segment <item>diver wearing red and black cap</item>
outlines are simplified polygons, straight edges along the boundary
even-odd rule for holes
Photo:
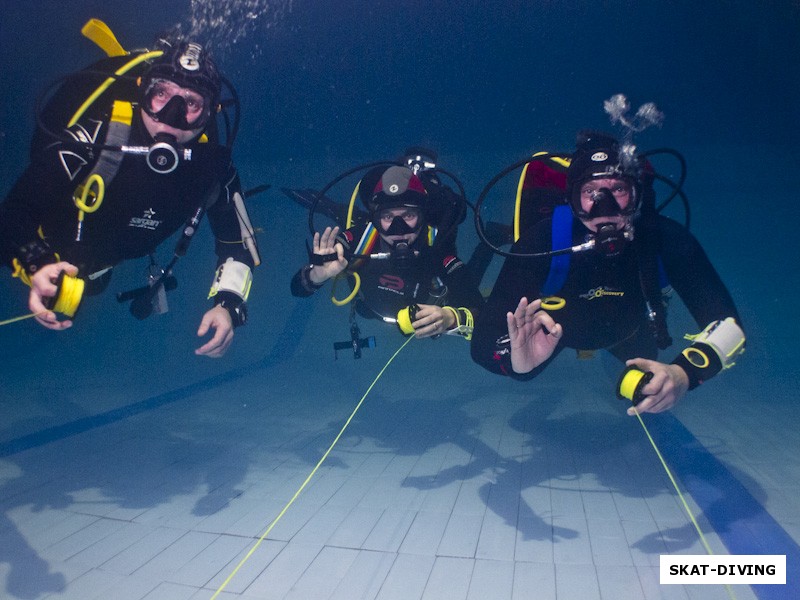
[[[363,316],[396,323],[399,311],[413,306],[415,313],[410,322],[416,337],[431,337],[458,330],[459,334],[469,337],[473,316],[483,301],[476,284],[456,254],[453,243],[441,248],[435,245],[436,229],[430,225],[427,214],[428,195],[421,179],[405,166],[391,166],[383,170],[371,194],[363,199],[370,218],[366,225],[342,231],[337,226],[314,234],[311,263],[296,273],[291,285],[293,295],[301,297],[310,296],[328,280],[344,272],[357,273],[360,284],[353,291],[356,296],[356,310]],[[470,325],[468,333],[465,327],[468,321]]]
[[[70,328],[72,320],[57,320],[56,311],[72,317],[83,295],[98,293],[106,287],[113,267],[123,261],[151,255],[150,288],[121,296],[133,300],[130,311],[139,318],[166,310],[164,295],[175,259],[183,254],[202,217],[207,213],[216,238],[217,266],[211,289],[212,307],[204,314],[197,335],[214,334],[195,353],[220,357],[231,343],[234,327],[244,322],[252,268],[260,262],[245,210],[239,179],[228,148],[219,142],[214,117],[219,110],[222,80],[207,50],[192,40],[168,44],[162,42],[156,50],[131,52],[105,48],[109,57],[65,79],[42,110],[32,146],[32,161],[0,207],[0,259],[13,268],[14,274],[30,285],[29,307],[40,324],[53,330]],[[169,265],[159,276],[152,254],[159,245],[181,229],[184,233]],[[63,302],[64,286],[69,282],[69,290],[78,290],[77,302]]]
[[[567,218],[565,247],[574,252],[567,262],[557,290],[549,289],[554,265],[550,258],[558,231],[556,217],[539,221],[523,232],[510,251],[475,327],[471,350],[473,359],[488,370],[520,379],[531,379],[541,372],[566,346],[584,355],[603,348],[630,366],[653,374],[637,400],[639,412],[659,412],[670,408],[687,392],[734,363],[746,343],[734,301],[697,240],[684,226],[654,211],[651,168],[629,147],[604,134],[583,131],[567,171],[566,202],[572,210]],[[660,263],[668,280],[703,331],[690,338],[694,341],[670,365],[657,361],[662,336],[653,336],[653,316],[663,310],[662,298],[652,299],[644,285],[649,260]]]

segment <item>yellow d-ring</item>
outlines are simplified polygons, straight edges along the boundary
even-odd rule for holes
[[[354,279],[354,284],[352,292],[348,296],[341,300],[337,299],[335,296],[335,290],[337,282],[341,279],[346,279],[346,275],[342,276],[342,274],[336,276],[332,285],[331,298],[332,303],[337,306],[344,306],[353,300],[360,288],[361,280],[359,275],[356,271],[351,273]]]
[[[566,299],[559,297],[552,296],[541,299],[541,308],[545,310],[552,311],[563,309],[566,304]]]
[[[84,213],[92,213],[99,209],[103,201],[105,189],[103,177],[96,173],[89,176],[85,182],[77,188],[73,201],[80,212],[79,219],[83,220]]]
[[[709,367],[710,361],[707,355],[703,351],[691,346],[685,349],[682,353],[687,360],[694,366],[702,369]]]

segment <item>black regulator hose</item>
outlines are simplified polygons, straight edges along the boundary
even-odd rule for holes
[[[476,231],[481,242],[487,246],[493,253],[506,257],[533,258],[547,257],[574,252],[572,248],[567,248],[559,250],[527,254],[510,252],[504,251],[492,244],[486,236],[483,223],[480,212],[483,204],[488,194],[495,185],[513,171],[522,167],[531,162],[543,162],[545,158],[556,157],[563,157],[563,155],[557,154],[544,153],[531,157],[527,157],[512,164],[501,171],[494,177],[489,182],[484,188],[476,201],[474,209]]]
[[[221,111],[225,125],[226,132],[225,147],[229,150],[231,150],[236,139],[240,128],[241,109],[240,100],[237,92],[230,80],[223,76],[220,76],[221,81],[228,91],[231,97],[230,98],[220,102],[221,107]],[[232,105],[234,108],[233,124],[231,125],[229,116],[226,108]]]
[[[313,237],[317,231],[314,225],[314,216],[317,207],[320,201],[331,188],[350,175],[359,171],[385,165],[386,167],[398,164],[393,161],[377,161],[372,163],[363,164],[348,170],[338,176],[330,182],[318,193],[309,209],[308,225],[311,236]]]
[[[109,79],[116,79],[115,83],[121,80],[128,80],[135,83],[136,78],[129,75],[118,75],[98,70],[82,70],[59,77],[52,82],[37,96],[34,107],[37,126],[43,133],[66,146],[77,147],[84,147],[88,146],[100,150],[108,149],[113,150],[119,150],[119,147],[84,141],[79,141],[62,133],[54,132],[44,121],[43,115],[45,102],[51,99],[56,87],[69,80],[92,76]]]
[[[461,181],[452,173],[443,169],[436,168],[432,169],[435,173],[443,175],[447,177],[455,184],[458,189],[462,204],[461,211],[453,220],[449,227],[444,234],[440,233],[437,239],[446,240],[455,233],[461,221],[466,218],[467,208],[469,208],[475,213],[475,206],[470,203],[466,197],[465,189]]]
[[[683,186],[685,182],[687,173],[687,164],[685,159],[682,154],[671,148],[660,148],[644,152],[640,155],[644,158],[666,154],[672,156],[679,162],[680,168],[680,173],[677,183],[668,177],[653,172],[654,178],[672,188],[672,193],[664,200],[659,203],[656,207],[656,212],[659,213],[666,208],[673,199],[680,196],[685,212],[684,226],[688,229],[690,228],[691,214],[688,198],[683,190]]]
[[[546,159],[553,157],[558,158],[570,158],[571,155],[548,153],[542,153],[532,157],[527,157],[510,165],[494,176],[484,188],[478,198],[473,209],[475,226],[480,241],[496,254],[506,257],[529,258],[548,257],[573,252],[572,248],[536,253],[515,253],[502,250],[494,245],[486,236],[483,221],[481,217],[481,209],[488,194],[495,185],[510,173],[532,162],[542,162]],[[667,177],[654,172],[652,177],[664,183],[672,189],[672,193],[656,207],[656,212],[660,212],[676,197],[680,197],[685,211],[685,225],[688,230],[690,223],[690,208],[687,196],[682,188],[685,181],[687,168],[685,159],[679,152],[670,148],[660,148],[639,154],[643,158],[665,154],[671,155],[678,160],[681,168],[680,175],[677,182]]]

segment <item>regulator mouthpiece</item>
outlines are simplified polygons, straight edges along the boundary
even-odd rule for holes
[[[612,223],[604,223],[599,225],[594,238],[595,243],[594,249],[604,255],[610,257],[619,255],[624,250],[627,245],[628,241],[632,239],[632,235],[630,231],[625,229],[617,229],[616,225]]]
[[[399,268],[410,268],[411,260],[415,257],[415,253],[406,241],[401,241],[396,243],[392,246],[390,255],[393,263]]]
[[[155,135],[155,143],[149,149],[146,158],[147,163],[150,168],[157,173],[162,174],[170,173],[176,169],[180,161],[176,137],[163,133]]]

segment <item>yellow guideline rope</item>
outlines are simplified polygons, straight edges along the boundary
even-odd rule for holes
[[[38,313],[31,313],[13,318],[8,319],[6,320],[0,321],[0,326],[8,325],[13,323],[44,314],[49,311],[43,311]]]
[[[375,378],[359,401],[354,409],[335,438],[316,465],[289,501],[272,522],[245,556],[221,585],[212,596],[210,600],[215,600],[218,596],[227,586],[236,574],[253,554],[261,544],[273,528],[299,496],[331,452],[358,411],[368,395],[386,370],[397,356],[414,337],[412,336],[401,345],[384,366]]]
[[[676,491],[683,506],[699,536],[700,540],[708,555],[714,555],[714,554],[692,512],[679,488],[677,483],[667,464],[635,406],[634,407],[635,413],[645,433]],[[735,596],[732,589],[729,584],[724,584],[730,597],[735,600]]]

